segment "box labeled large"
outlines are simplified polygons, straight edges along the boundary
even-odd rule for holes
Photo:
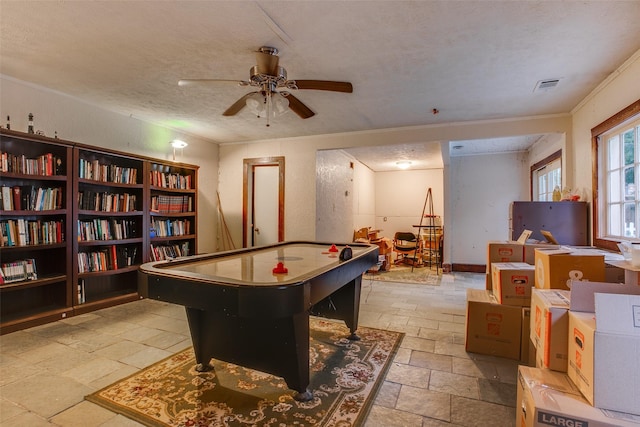
[[[519,361],[520,355],[522,311],[522,307],[503,305],[499,304],[492,295],[490,291],[473,289],[467,289],[467,305],[465,351],[515,359]]]
[[[587,400],[596,407],[640,415],[640,370],[637,365],[640,358],[640,296],[634,295],[595,293],[595,313],[569,312],[569,357],[568,374]]]
[[[592,406],[587,402],[565,374],[544,369],[519,366],[518,375],[515,425],[522,427],[622,427],[637,427],[640,422],[640,418],[631,414],[601,410]]]
[[[547,290],[535,289],[532,291],[531,308],[531,318],[530,337],[536,348],[536,366],[563,372],[567,372],[568,348],[568,312],[570,305],[570,291],[551,289]]]
[[[531,297],[531,290],[534,284],[535,266],[520,262],[512,262],[508,263],[492,263],[492,281],[493,293],[499,303],[507,305],[521,306],[522,307],[530,305]]]
[[[604,282],[605,278],[605,272],[604,255],[596,254],[582,254],[565,250],[549,250],[535,249],[535,266],[536,270],[535,279],[535,287],[541,289],[563,289],[568,290],[568,281],[573,280],[587,280],[591,281]]]

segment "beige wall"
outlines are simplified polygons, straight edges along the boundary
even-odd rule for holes
[[[568,156],[574,159],[571,175],[575,177],[571,184],[578,188],[584,188],[591,201],[592,186],[591,129],[627,106],[640,99],[640,49],[603,82],[573,110],[573,143],[568,146]]]

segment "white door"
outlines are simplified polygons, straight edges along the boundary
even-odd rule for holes
[[[265,165],[253,167],[253,222],[253,244],[250,246],[259,246],[278,242],[279,187],[279,167],[276,165]]]

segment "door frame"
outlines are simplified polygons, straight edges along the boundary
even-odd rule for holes
[[[253,207],[253,184],[250,191],[250,183],[252,183],[255,168],[263,166],[278,166],[278,242],[284,241],[284,199],[285,159],[282,155],[275,157],[268,157],[243,159],[243,207],[242,212],[243,234],[243,248],[249,247],[249,240],[252,230],[248,230],[247,224],[251,214],[249,211],[249,200],[251,199]]]

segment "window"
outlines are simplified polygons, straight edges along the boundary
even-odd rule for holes
[[[535,164],[531,168],[531,175],[532,197],[532,201],[552,201],[554,189],[558,188],[558,190],[562,190],[561,176],[562,178],[561,159],[561,149],[550,156]]]
[[[625,238],[639,238],[639,221],[640,209],[637,208],[640,203],[640,195],[638,191],[638,178],[640,174],[640,118],[635,118],[601,135],[599,139],[599,147],[601,147],[602,163],[605,169],[603,175],[604,181],[604,193],[606,197],[604,204],[604,215],[606,222],[605,236],[618,239]]]
[[[616,243],[623,240],[636,240],[640,238],[640,100],[639,100],[593,129],[592,135],[596,156],[594,164],[594,188],[593,207],[594,245],[614,249]]]

